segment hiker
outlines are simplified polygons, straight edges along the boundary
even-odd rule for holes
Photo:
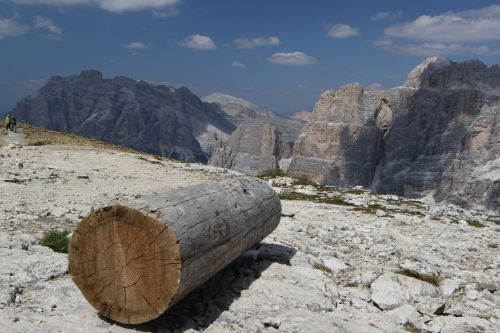
[[[11,131],[15,133],[16,133],[17,129],[16,127],[17,123],[17,120],[15,115],[14,114],[11,118]]]
[[[6,118],[5,119],[7,133],[10,129],[11,123],[11,119],[10,114],[7,114]]]

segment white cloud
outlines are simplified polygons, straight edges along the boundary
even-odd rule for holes
[[[180,9],[176,7],[169,7],[165,9],[155,9],[152,11],[152,15],[155,17],[161,18],[172,17],[180,15]]]
[[[138,42],[131,42],[122,46],[125,48],[130,49],[146,49],[150,47],[150,45],[143,42],[136,41]]]
[[[359,29],[353,27],[349,25],[343,24],[336,24],[328,29],[327,34],[329,37],[336,38],[346,38],[355,36],[359,35]]]
[[[402,18],[402,11],[395,12],[391,11],[385,11],[383,12],[379,12],[373,15],[371,18],[373,21],[392,20],[398,20]]]
[[[181,0],[9,0],[12,2],[19,4],[49,5],[54,6],[88,5],[97,6],[107,11],[118,12],[152,9],[160,9],[179,4]]]
[[[478,43],[495,42],[500,40],[500,4],[473,10],[454,12],[449,12],[436,16],[422,15],[414,20],[390,26],[384,29],[384,36],[373,43],[382,49],[396,53],[402,53],[427,56],[432,55],[452,55],[468,53],[479,55],[496,55],[498,50],[491,50],[490,46],[484,45],[477,46]]]
[[[247,67],[244,63],[236,62],[237,61],[233,62],[231,66],[235,68],[245,68]]]
[[[197,34],[189,36],[177,44],[181,47],[182,47],[200,50],[214,50],[216,49],[216,45],[212,39],[210,37]]]
[[[377,46],[382,48],[391,46],[393,43],[392,39],[385,37],[381,38],[380,38],[374,41],[373,44]]]
[[[238,38],[233,41],[233,42],[236,46],[239,49],[248,49],[257,47],[262,46],[269,46],[278,45],[281,43],[279,38],[275,36],[271,36],[273,37],[259,37],[250,39],[246,38]]]
[[[462,43],[500,40],[500,5],[495,5],[476,10],[457,12],[451,12],[435,16],[422,15],[413,21],[395,25],[387,28],[384,31],[385,35],[390,37],[439,43]]]
[[[44,37],[46,37],[50,39],[58,40],[62,38],[62,33],[63,33],[62,29],[58,26],[49,18],[41,16],[36,16],[33,22],[33,26],[37,29],[45,30],[50,33]]]
[[[15,17],[9,18],[2,18],[0,15],[0,39],[1,39],[5,37],[12,37],[16,36],[21,35],[28,32],[30,29],[28,26],[18,22],[17,19],[17,15],[13,16]]]
[[[275,64],[286,65],[301,66],[314,64],[318,61],[313,57],[308,55],[302,52],[292,52],[288,53],[276,53],[269,57],[268,61]]]
[[[380,48],[387,51],[398,54],[406,54],[422,56],[449,55],[455,55],[464,53],[469,51],[469,47],[461,44],[447,43],[435,43],[431,42],[415,43],[411,42],[411,43],[395,41],[387,38],[383,38],[374,42],[374,44]]]
[[[493,50],[488,47],[483,45],[484,46],[479,46],[472,48],[472,53],[477,55],[488,56],[500,55],[500,48]]]

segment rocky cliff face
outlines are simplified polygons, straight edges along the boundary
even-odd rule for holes
[[[291,145],[283,139],[279,130],[271,125],[258,125],[241,125],[234,131],[226,142],[221,142],[214,150],[213,154],[208,163],[210,165],[226,168],[252,175],[258,175],[267,170],[280,168],[279,162],[283,159],[290,158],[292,151]]]
[[[279,115],[267,109],[258,106],[252,103],[242,99],[228,95],[217,93],[202,98],[203,101],[209,103],[218,108],[227,116],[228,120],[237,126],[246,125],[268,124],[278,129],[286,142],[293,143],[297,138],[305,126],[307,121],[299,118],[290,118]]]
[[[253,175],[258,175],[267,170],[286,167],[289,161],[293,145],[306,124],[305,120],[298,118],[289,118],[278,115],[269,110],[262,108],[242,99],[223,94],[212,94],[202,99],[225,113],[231,122],[239,126],[235,132],[227,139],[222,138],[215,149],[208,163],[215,166],[231,169]]]
[[[430,58],[411,72],[404,86],[384,91],[354,84],[345,86],[336,91],[326,91],[317,103],[311,120],[296,144],[289,170],[291,174],[306,176],[321,183],[345,187],[359,185],[370,187],[378,192],[391,193],[413,197],[431,194],[436,201],[445,200],[465,206],[476,205],[498,210],[500,187],[500,122],[500,68],[496,66],[488,67],[477,60],[458,63],[438,58]]]
[[[19,103],[13,113],[17,115],[18,119],[35,125],[50,129],[78,134],[161,155],[188,161],[206,161],[211,154],[213,147],[220,137],[226,137],[236,128],[220,111],[204,103],[184,87],[177,89],[164,86],[155,86],[143,81],[137,81],[123,77],[111,79],[103,79],[102,74],[96,71],[84,71],[80,75],[68,77],[53,77],[36,95],[26,98]]]
[[[293,119],[298,119],[306,122],[307,123],[309,121],[312,114],[312,112],[310,111],[300,111],[295,113],[290,117]]]

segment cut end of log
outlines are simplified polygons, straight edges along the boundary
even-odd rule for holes
[[[69,270],[73,280],[90,304],[105,316],[122,323],[135,324],[146,322],[158,317],[170,306],[179,287],[181,263],[178,240],[167,224],[161,223],[152,215],[147,215],[133,208],[119,205],[105,207],[92,213],[79,224],[70,241],[69,248]]]

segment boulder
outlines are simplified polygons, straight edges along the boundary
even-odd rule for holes
[[[381,309],[386,310],[395,309],[403,304],[417,302],[425,298],[431,298],[439,295],[439,289],[436,287],[426,282],[414,278],[392,273],[385,273],[374,281],[371,285],[372,297],[373,302]]]

